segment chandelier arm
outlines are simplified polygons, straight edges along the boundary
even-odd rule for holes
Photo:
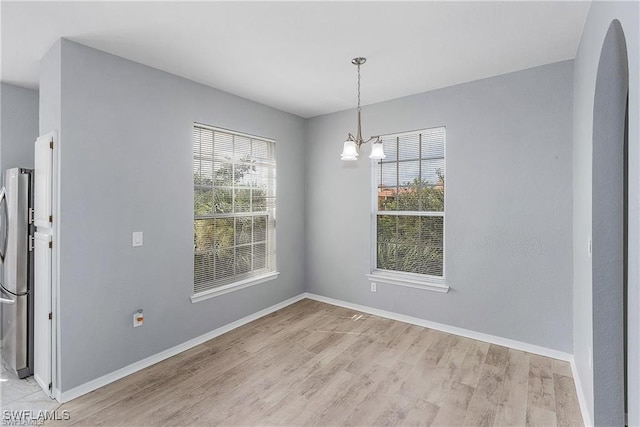
[[[367,140],[362,143],[367,143],[372,141],[373,140],[377,140],[375,141],[374,141],[375,143],[378,139],[379,141],[379,136],[373,136],[371,137]]]

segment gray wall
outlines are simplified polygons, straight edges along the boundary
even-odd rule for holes
[[[62,70],[61,61],[61,40],[58,40],[41,59],[40,63],[39,102],[39,134],[42,135],[54,130],[58,133],[59,138],[62,134],[62,130],[60,129],[61,119],[62,80],[61,75]]]
[[[594,102],[593,152],[592,163],[592,233],[593,323],[594,327],[593,342],[594,390],[594,421],[596,425],[624,425],[624,236],[624,205],[625,119],[628,88],[628,70],[626,46],[620,23],[616,21],[611,26],[605,39],[599,64]]]
[[[0,170],[3,171],[9,168],[19,167],[34,168],[34,142],[38,135],[38,91],[24,88],[1,82],[0,95]]]
[[[572,61],[567,61],[363,107],[363,122],[365,135],[392,133],[444,125],[447,129],[446,248],[446,277],[451,290],[446,294],[380,284],[376,293],[371,293],[366,275],[370,271],[371,165],[367,158],[351,163],[340,161],[339,155],[346,133],[355,131],[356,118],[353,110],[313,118],[308,121],[307,176],[307,242],[306,283],[310,292],[329,297],[572,353],[571,182]]]
[[[596,90],[596,77],[605,36],[613,20],[618,19],[622,26],[627,46],[629,70],[629,263],[628,271],[629,283],[629,338],[628,345],[629,371],[627,376],[629,380],[629,425],[640,425],[640,312],[640,271],[638,263],[640,256],[638,236],[640,232],[640,138],[637,119],[640,115],[638,103],[640,47],[638,24],[639,6],[637,2],[593,2],[590,8],[574,63],[574,114],[573,131],[574,137],[573,160],[573,221],[574,323],[574,355],[578,378],[578,392],[584,395],[589,418],[594,421],[594,373],[590,356],[593,352],[594,334],[606,335],[606,331],[595,331],[593,320],[592,258],[588,254],[588,243],[592,233],[592,169],[594,114],[594,98]],[[597,398],[608,399],[605,391]]]
[[[301,293],[303,289],[304,239],[304,119],[126,60],[62,39],[43,61],[41,73],[54,75],[61,66],[60,81],[53,78],[41,80],[42,130],[60,129],[60,319],[61,390],[65,391]],[[190,300],[193,284],[192,125],[194,121],[276,139],[278,168],[277,237],[279,279],[194,304]],[[139,307],[145,310],[145,325],[133,330],[132,315]],[[131,248],[132,231],[144,231],[144,247]]]

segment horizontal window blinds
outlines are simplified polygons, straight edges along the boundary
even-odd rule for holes
[[[193,130],[194,227],[194,294],[238,281],[275,271],[275,190],[276,170],[274,141],[196,124]]]
[[[444,213],[445,191],[445,127],[439,127],[420,131],[382,137],[386,158],[377,162],[377,181],[376,242],[375,255],[377,269],[398,271],[444,277]]]

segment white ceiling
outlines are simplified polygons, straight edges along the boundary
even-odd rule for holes
[[[362,68],[362,104],[368,104],[563,60],[574,58],[589,6],[587,2],[315,2],[5,2],[1,6],[2,81],[26,87],[38,87],[38,61],[58,38],[63,37],[305,117],[309,117],[354,107],[356,102],[356,68],[350,62],[354,56],[365,56],[369,60]]]

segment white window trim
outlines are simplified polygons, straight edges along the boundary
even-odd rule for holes
[[[446,220],[443,226],[443,276],[441,277],[411,273],[388,270],[377,269],[377,218],[378,210],[377,187],[378,177],[377,160],[371,159],[371,186],[372,190],[371,207],[371,242],[373,242],[371,253],[371,273],[366,275],[368,279],[371,283],[382,283],[390,285],[407,287],[443,293],[448,293],[450,288],[446,283]],[[441,216],[446,219],[447,198],[445,194],[444,207],[443,213],[421,212],[409,212],[415,214],[423,216]],[[428,130],[426,127],[425,129],[382,135],[386,137],[397,137],[414,134]],[[447,159],[447,144],[445,139],[444,152],[445,166]],[[444,127],[446,133],[446,126],[438,126],[435,128]]]
[[[277,271],[254,277],[252,277],[222,286],[214,288],[195,294],[190,297],[192,303],[195,303],[219,296],[242,289],[247,288],[262,283],[276,279],[280,273]]]

